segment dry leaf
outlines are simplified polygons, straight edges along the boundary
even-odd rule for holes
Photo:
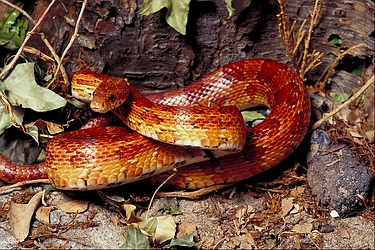
[[[255,242],[252,236],[246,228],[245,227],[243,231],[245,232],[244,237],[246,238],[247,242],[254,246],[255,246]]]
[[[244,216],[246,212],[246,207],[241,207],[237,210],[236,214],[237,220],[238,218],[239,225],[241,225],[245,223],[244,218]]]
[[[110,218],[111,222],[115,224],[115,226],[118,226],[120,222],[120,220],[119,216],[115,215],[111,215]]]
[[[260,232],[261,232],[267,228],[263,226],[261,226],[261,227],[254,224],[253,227],[254,225],[254,229],[259,231]]]
[[[361,134],[358,132],[356,128],[350,127],[346,129],[348,130],[347,131],[351,134],[351,136],[359,138],[363,138]]]
[[[12,226],[14,235],[17,241],[21,242],[25,240],[29,233],[30,226],[32,217],[36,209],[39,205],[41,201],[44,191],[43,191],[34,195],[31,199],[27,204],[21,204],[11,203],[9,214],[10,223]]]
[[[339,233],[342,238],[349,238],[349,235],[346,229],[343,225],[340,225],[338,228]]]
[[[89,202],[87,201],[76,200],[72,200],[72,201],[61,204],[57,206],[59,209],[65,212],[70,213],[81,213],[87,210]]]
[[[126,219],[129,220],[134,212],[136,208],[136,206],[131,204],[124,204],[126,203],[122,204],[122,208],[125,210],[126,214]]]
[[[339,151],[335,152],[336,155],[341,157],[342,155],[343,157],[343,151],[341,148]]]
[[[241,236],[234,236],[236,237],[232,237],[230,241],[226,243],[228,247],[234,249],[235,247],[240,245],[240,242],[241,244],[239,237]]]
[[[283,199],[282,202],[282,216],[283,216],[287,215],[289,211],[293,208],[293,202],[294,198],[290,198],[286,199]]]
[[[231,238],[231,241],[227,243],[227,246],[231,248],[235,248],[237,246],[242,249],[251,249],[253,245],[252,243],[248,242],[245,236],[239,235],[241,236],[236,236]]]
[[[306,223],[302,224],[298,224],[293,227],[292,230],[293,231],[297,233],[310,233],[312,229],[313,225],[310,223]]]
[[[50,222],[50,213],[53,208],[51,207],[39,207],[36,212],[35,216],[37,220],[45,224],[49,224]]]
[[[305,187],[300,186],[298,187],[293,188],[291,192],[290,193],[291,196],[294,197],[300,197],[303,193],[305,189]]]
[[[137,224],[138,222],[142,222],[143,220],[142,218],[135,216],[134,212],[136,208],[137,207],[131,204],[124,204],[126,203],[122,204],[122,208],[125,210],[126,214],[126,223],[129,224]],[[138,227],[138,225],[134,225],[136,226],[137,229]]]
[[[184,220],[178,225],[177,230],[178,231],[176,237],[177,238],[188,235],[189,234],[193,233],[194,236],[198,236],[197,230],[196,229],[196,225],[193,223],[187,220]]]
[[[367,139],[369,143],[372,143],[374,141],[375,135],[375,134],[374,130],[368,130],[370,131],[366,131],[365,134],[365,138]]]
[[[157,225],[155,234],[154,238],[155,238],[157,244],[160,244],[164,242],[173,238],[174,238],[176,231],[176,225],[172,216],[159,216],[154,218],[158,219],[157,220]]]
[[[263,213],[259,212],[254,213],[250,214],[250,218],[255,219],[262,220],[267,218],[267,215]]]
[[[294,204],[293,208],[290,212],[290,214],[295,214],[299,212],[300,210],[300,206],[298,204]]]
[[[63,132],[63,128],[62,125],[54,123],[49,121],[45,121],[41,119],[39,119],[35,121],[30,123],[27,123],[24,125],[26,128],[31,127],[34,125],[40,130],[43,130],[46,126],[48,131],[48,132],[53,135],[59,133]]]

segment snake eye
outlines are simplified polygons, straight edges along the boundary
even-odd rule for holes
[[[113,101],[115,99],[115,95],[113,94],[112,93],[109,97],[109,100]]]

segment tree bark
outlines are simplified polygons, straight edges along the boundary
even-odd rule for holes
[[[176,88],[189,83],[225,64],[239,60],[257,57],[271,58],[288,63],[285,47],[278,35],[278,22],[276,16],[280,11],[276,0],[255,0],[238,16],[226,21],[228,14],[224,0],[202,1],[191,1],[186,35],[181,35],[165,22],[166,8],[149,16],[141,16],[136,13],[143,4],[141,0],[93,0],[88,2],[80,27],[80,32],[64,62],[70,76],[81,67],[78,57],[79,50],[83,48],[82,59],[96,71],[115,76],[128,78],[131,84],[141,89],[146,90],[151,88],[160,89]],[[374,36],[373,3],[369,1],[355,0],[351,1],[337,0],[323,3],[322,12],[313,34],[310,47],[325,53],[321,64],[308,75],[308,79],[315,80],[320,76],[327,66],[331,64],[340,52],[357,44],[364,43],[363,47],[349,54],[362,62],[371,55],[374,45]],[[67,11],[61,3],[56,3],[42,25],[41,30],[53,44],[60,55],[69,41],[74,29],[72,25],[77,17],[82,1],[68,1],[63,1]],[[312,0],[295,0],[283,2],[288,21],[298,20],[297,28],[303,20],[308,19],[304,29],[308,29],[314,4]],[[32,16],[39,17],[49,1],[41,0],[34,6]],[[328,40],[334,35],[344,40],[341,46],[331,45]],[[46,49],[40,48],[40,41],[35,35],[30,45],[48,53]],[[55,19],[58,29],[54,24]]]

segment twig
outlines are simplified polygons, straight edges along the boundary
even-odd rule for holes
[[[233,183],[229,183],[231,184],[226,184],[216,185],[204,188],[194,191],[183,191],[163,192],[159,192],[157,193],[157,197],[175,197],[192,199],[196,199],[201,197],[205,195],[214,191],[218,191],[218,190],[229,186],[235,184]]]
[[[58,63],[57,67],[55,71],[54,77],[47,87],[51,85],[54,81],[55,80],[62,63],[63,60],[73,43],[78,34],[79,25],[83,15],[85,9],[86,3],[87,5],[87,0],[85,0],[82,2],[82,6],[78,17],[76,23],[74,32],[67,46],[63,52],[63,53]]]
[[[37,23],[28,15],[26,15],[35,25],[31,31],[26,33],[27,34],[23,42],[15,55],[10,63],[4,69],[0,74],[0,80],[4,80],[2,79],[12,70],[21,54],[23,50],[31,36],[34,32],[39,26],[44,18],[46,14],[52,6],[55,1],[56,0],[53,0],[47,8],[40,19]],[[21,127],[23,131],[25,131],[24,127],[23,127],[21,122],[14,116],[13,112],[12,107],[9,102],[6,95],[0,91],[0,97],[9,113],[10,118],[15,125]],[[17,6],[14,5],[4,0],[0,0],[4,3],[18,10],[23,13],[25,13],[24,11]]]
[[[55,50],[49,42],[45,37],[44,33],[39,33],[40,36],[42,40],[45,44],[46,46],[49,50],[56,62],[60,61],[60,59],[55,51]],[[15,5],[5,0],[0,0],[2,2],[16,9],[22,13],[22,14],[28,18],[30,22],[36,26],[37,24],[35,20],[26,12],[22,9]],[[68,85],[69,81],[67,74],[64,67],[62,66],[61,65],[60,70],[66,85]],[[23,51],[27,52],[26,49],[26,47],[24,47]],[[44,14],[41,18],[45,16]],[[1,76],[0,78],[1,80]]]
[[[320,0],[316,0],[312,16],[311,17],[311,21],[307,35],[305,38],[306,31],[303,29],[306,23],[306,19],[302,21],[301,25],[295,34],[292,33],[296,25],[297,20],[292,23],[291,28],[287,23],[285,13],[283,6],[282,0],[278,0],[280,8],[280,14],[277,15],[278,21],[278,29],[279,35],[282,41],[285,45],[287,50],[286,56],[293,64],[296,70],[298,71],[301,78],[304,79],[306,72],[314,68],[320,64],[320,60],[325,53],[320,52],[316,52],[315,50],[311,53],[309,53],[310,42],[312,33],[315,26],[319,17],[322,5]],[[304,42],[304,49],[302,54],[298,54],[299,48],[303,40]]]
[[[148,218],[151,206],[156,194],[160,189],[163,186],[172,178],[176,175],[177,171],[177,170],[175,167],[173,170],[173,173],[160,184],[155,191],[152,196],[148,206],[147,212],[145,218],[146,221],[147,219]]]
[[[47,55],[43,53],[39,50],[33,47],[25,46],[24,48],[24,52],[31,54],[37,55],[36,56],[44,61],[47,61],[51,63],[54,63],[54,60],[50,57]]]
[[[308,51],[310,46],[311,36],[312,35],[315,24],[316,24],[319,17],[322,5],[321,1],[320,0],[316,0],[315,3],[313,13],[311,16],[311,20],[309,29],[307,33],[307,36],[305,40],[301,66],[300,71],[300,76],[303,80],[306,72],[305,69],[306,66]]]
[[[329,65],[321,76],[320,79],[315,83],[319,85],[321,83],[326,83],[331,74],[338,63],[343,57],[353,50],[358,48],[364,46],[364,44],[358,44],[348,49],[342,53],[340,53],[333,63],[330,66]],[[324,77],[324,79],[322,82],[322,78]]]
[[[283,193],[283,191],[274,189],[269,189],[260,187],[252,186],[254,185],[244,184],[244,186],[251,188],[257,189],[263,191],[278,193]]]
[[[31,31],[27,32],[27,34],[23,42],[12,60],[7,66],[0,74],[0,80],[4,80],[3,79],[15,65],[18,59],[31,36],[39,26],[44,19],[46,15],[55,2],[57,0],[52,0],[52,1],[49,6],[48,6],[44,12],[41,17],[32,29]]]
[[[327,114],[321,119],[313,124],[309,131],[310,132],[314,130],[320,126],[320,125],[326,121],[331,117],[357,99],[370,85],[374,83],[374,76],[372,76],[366,83],[365,85],[361,87],[361,89],[357,92],[350,98],[341,105],[329,113]]]
[[[290,37],[293,35],[292,32],[295,26],[296,22],[296,21],[293,22],[292,27],[289,27],[286,20],[285,13],[283,6],[282,0],[278,0],[280,8],[280,14],[276,15],[279,21],[278,27],[279,35],[281,39],[286,47],[287,53],[287,57],[293,64],[296,70],[297,68],[298,70],[298,65],[293,55],[294,54],[294,50],[297,50],[298,45],[296,47],[294,43],[291,47],[291,41]],[[294,46],[294,49],[290,48]]]
[[[35,180],[31,180],[18,182],[14,184],[5,186],[0,188],[0,194],[4,194],[7,193],[13,189],[24,186],[24,185],[39,184],[41,183],[46,184],[50,184],[50,180],[48,179],[39,179]]]
[[[5,4],[6,4],[20,12],[25,16],[35,25],[36,25],[36,23],[34,19],[25,11],[21,8],[16,5],[13,4],[5,0],[0,0],[2,2]]]

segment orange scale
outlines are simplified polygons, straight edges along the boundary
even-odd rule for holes
[[[130,168],[126,174],[127,178],[133,178],[135,173],[134,170],[130,170]]]
[[[105,186],[108,182],[108,177],[102,176],[100,176],[97,181],[98,186],[99,185],[101,185]]]
[[[93,187],[97,185],[98,183],[98,177],[92,177],[94,178],[89,178],[87,181],[87,187]]]

